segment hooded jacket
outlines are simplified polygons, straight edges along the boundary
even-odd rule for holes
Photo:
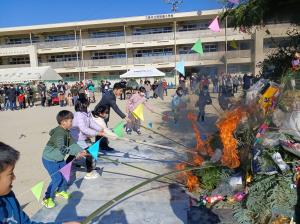
[[[64,159],[67,154],[72,155],[77,155],[80,151],[84,150],[78,145],[77,145],[73,138],[71,137],[70,132],[69,130],[66,130],[60,126],[58,126],[50,131],[50,136],[51,136],[44,150],[43,154],[43,158],[50,161],[55,161],[59,162],[64,160]]]
[[[10,192],[10,193],[4,196],[0,196],[0,223],[6,224],[44,224],[41,222],[35,222],[30,220],[30,219],[20,206],[20,205],[13,192]],[[47,224],[61,224],[58,222],[50,222]]]

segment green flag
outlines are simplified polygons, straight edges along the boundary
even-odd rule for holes
[[[45,181],[42,181],[40,182],[33,187],[32,186],[31,190],[36,199],[39,201],[40,198],[42,193],[44,182]]]
[[[202,44],[200,39],[197,40],[197,41],[193,46],[191,50],[192,50],[200,54],[203,54],[203,49]]]
[[[124,135],[124,124],[122,120],[121,122],[120,122],[113,128],[113,132],[119,137],[123,137]]]

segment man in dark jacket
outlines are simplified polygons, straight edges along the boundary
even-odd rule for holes
[[[7,95],[11,111],[12,110],[16,109],[16,100],[17,92],[13,85],[11,85],[10,88],[7,89],[6,94]]]
[[[109,111],[108,114],[109,115],[110,115],[110,108],[112,108],[122,119],[126,119],[126,121],[130,121],[126,116],[119,108],[116,103],[116,97],[120,96],[122,93],[123,89],[121,84],[119,83],[115,83],[113,88],[114,89],[107,92],[107,93],[103,95],[101,101],[96,105],[95,109],[100,106],[105,106],[107,107]],[[105,120],[107,124],[108,120],[109,122],[109,116],[108,116],[108,118]]]
[[[44,83],[40,82],[38,86],[38,92],[40,96],[41,100],[41,104],[44,108],[46,100],[46,87]]]

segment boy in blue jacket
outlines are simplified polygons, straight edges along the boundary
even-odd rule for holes
[[[0,223],[7,224],[43,224],[39,222],[34,222],[30,220],[30,219],[22,209],[12,190],[12,182],[15,180],[14,169],[16,163],[19,158],[19,152],[2,142],[0,142]],[[67,222],[64,224],[79,224],[79,222]],[[57,222],[47,223],[50,224],[60,224]]]

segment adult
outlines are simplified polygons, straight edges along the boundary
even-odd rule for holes
[[[167,81],[164,79],[163,78],[162,84],[163,90],[167,97],[167,89],[168,91]]]
[[[145,80],[144,85],[144,87],[146,91],[145,95],[146,99],[149,99],[150,98],[151,84],[149,80]]]
[[[28,107],[33,107],[34,105],[34,92],[32,88],[29,83],[26,85],[25,91],[27,99],[28,105]]]
[[[111,108],[123,119],[124,119],[129,122],[130,121],[122,111],[121,111],[116,103],[116,97],[120,96],[121,95],[123,90],[121,84],[119,83],[115,83],[113,87],[113,90],[109,90],[107,93],[102,96],[102,98],[98,104],[96,105],[95,110],[97,110],[97,107],[101,106],[99,105],[106,106],[108,109],[108,116],[106,120],[105,118],[105,122],[108,123],[110,116],[110,108]]]
[[[58,91],[59,95],[59,103],[62,108],[65,104],[65,94],[66,88],[63,82],[60,80],[58,85],[57,86]]]
[[[239,84],[239,80],[236,74],[233,78],[233,93],[237,93]]]
[[[12,111],[16,109],[16,100],[17,92],[13,85],[11,85],[10,88],[7,89],[6,93],[9,103],[10,110],[12,110]]]
[[[79,97],[79,89],[78,91],[79,83],[77,82],[73,85],[72,86],[70,90],[72,97],[72,101],[73,105],[75,105]]]
[[[244,74],[243,79],[243,89],[244,91],[248,90],[251,86],[251,82],[252,76],[248,75],[249,74]]]
[[[125,100],[126,96],[125,95],[127,82],[123,79],[120,81],[121,87],[122,85],[123,90],[122,94],[120,96],[120,100],[124,100],[123,99]]]
[[[42,82],[39,83],[37,89],[38,87],[38,92],[40,96],[41,100],[41,104],[44,108],[45,107],[46,97],[46,85]]]

